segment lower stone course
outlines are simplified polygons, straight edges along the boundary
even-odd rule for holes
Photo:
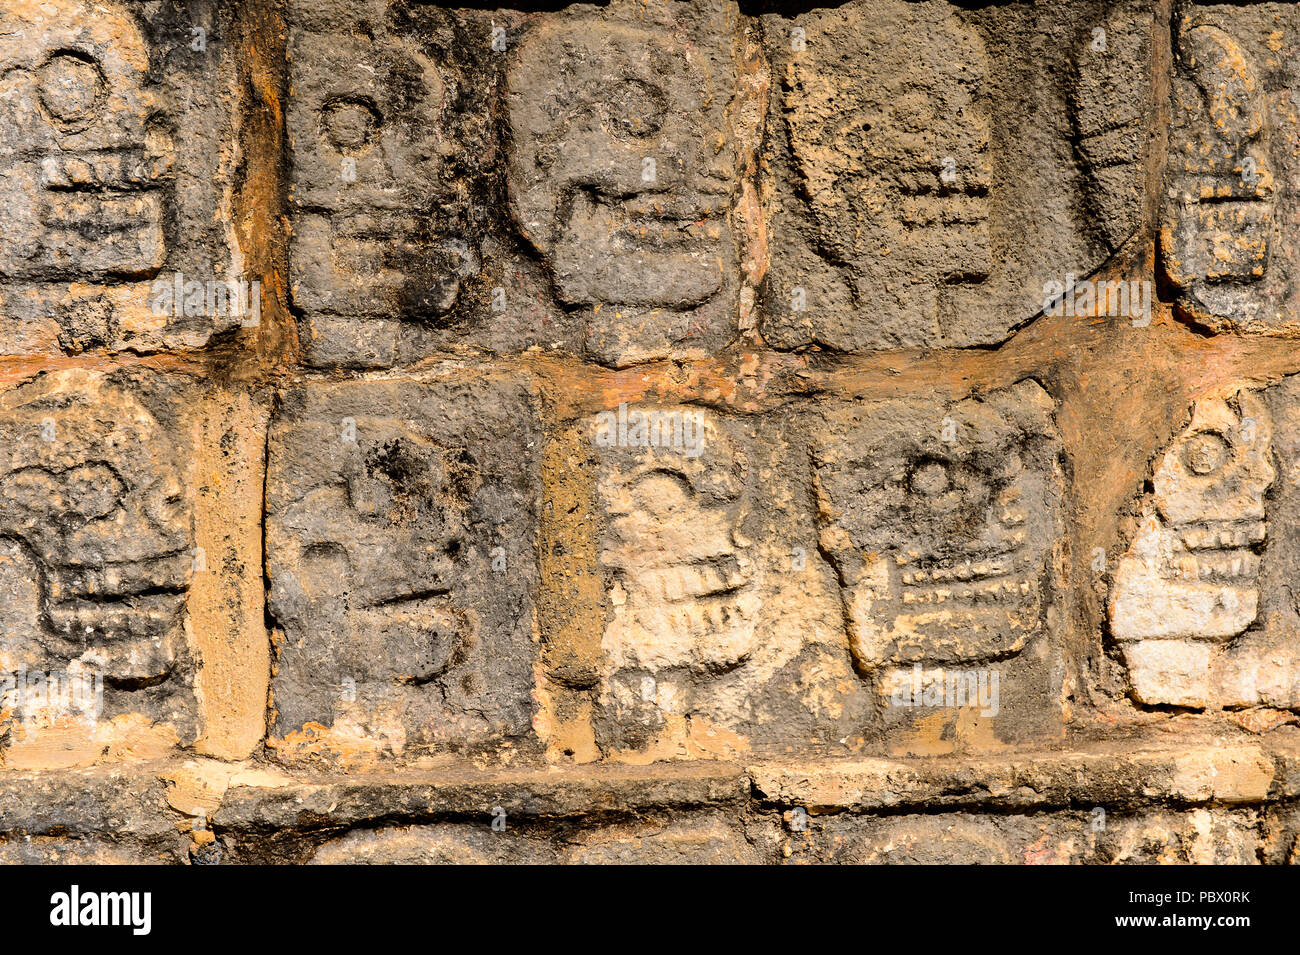
[[[292,774],[254,762],[161,761],[60,772],[10,772],[0,776],[0,862],[279,863],[531,864],[614,863],[943,863],[1078,864],[1160,863],[1272,864],[1300,861],[1300,733],[1288,726],[1260,739],[1204,735],[1174,746],[1161,735],[1075,743],[1069,750],[1007,753],[960,760],[949,758],[776,761],[746,766],[723,762],[538,769],[482,769],[464,765],[400,774]]]

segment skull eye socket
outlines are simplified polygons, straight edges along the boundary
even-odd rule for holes
[[[924,459],[913,464],[908,475],[908,486],[913,495],[922,498],[930,498],[946,492],[952,485],[952,479],[947,464],[934,459]]]
[[[85,122],[99,110],[105,90],[105,81],[96,60],[84,54],[69,52],[53,54],[40,70],[38,84],[40,100],[47,111],[57,120],[64,123]]]
[[[381,114],[373,102],[367,99],[343,99],[326,104],[321,110],[321,124],[322,136],[337,150],[344,153],[361,150],[371,142],[382,122]]]
[[[634,506],[649,514],[660,517],[679,512],[690,505],[694,496],[694,490],[686,476],[679,472],[663,470],[655,470],[639,478],[630,488],[632,502]]]
[[[650,84],[638,79],[626,79],[616,85],[605,98],[609,126],[614,133],[622,138],[641,138],[656,133],[663,125],[667,112],[667,103],[661,90]]]
[[[1223,435],[1217,432],[1201,432],[1190,437],[1184,442],[1182,450],[1182,460],[1188,471],[1199,476],[1210,476],[1221,470],[1232,456],[1232,447]]]

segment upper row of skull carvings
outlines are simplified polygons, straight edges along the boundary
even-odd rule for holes
[[[1160,209],[1143,214],[1153,117],[1152,18],[1136,4],[1115,4],[1102,19],[1060,10],[1048,24],[1013,6],[964,11],[946,3],[863,0],[796,18],[746,22],[723,0],[670,7],[614,4],[603,12],[495,18],[371,0],[345,12],[302,2],[289,5],[287,110],[292,297],[310,364],[380,367],[443,344],[571,346],[608,365],[709,353],[730,343],[756,307],[764,336],[776,348],[815,344],[854,349],[977,345],[1000,341],[1041,310],[1051,282],[1090,274],[1157,220],[1163,269],[1187,317],[1207,327],[1271,330],[1292,325],[1289,231],[1297,109],[1289,48],[1300,42],[1300,13],[1281,14],[1270,35],[1200,11],[1177,26],[1171,139]],[[0,204],[10,225],[0,237],[0,350],[14,354],[50,345],[38,326],[52,320],[62,349],[199,345],[234,324],[206,308],[157,310],[156,284],[183,269],[186,283],[235,275],[239,251],[174,252],[196,209],[179,196],[201,188],[176,142],[196,119],[182,81],[158,79],[162,30],[138,4],[21,0],[0,11],[0,107],[8,140],[0,153]],[[459,53],[441,34],[449,21],[483,49]],[[234,152],[214,133],[214,152]],[[1032,52],[1060,61],[1047,70]]]

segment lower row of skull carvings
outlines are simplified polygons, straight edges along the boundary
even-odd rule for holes
[[[480,740],[528,728],[534,687],[532,624],[535,447],[540,445],[524,391],[505,384],[479,392],[471,383],[356,382],[303,387],[290,397],[272,433],[266,504],[269,609],[276,622],[275,733],[284,736],[310,725],[345,725],[419,745]],[[810,449],[817,529],[806,536],[834,568],[853,663],[883,694],[914,667],[944,668],[1011,660],[1046,630],[1062,536],[1062,450],[1047,394],[1029,382],[954,403],[906,399],[822,413]],[[595,456],[590,481],[600,509],[596,555],[604,587],[601,663],[585,687],[607,713],[651,721],[688,711],[717,684],[744,695],[772,677],[800,648],[775,647],[773,619],[789,613],[782,580],[804,569],[790,557],[800,522],[769,485],[778,453],[754,425],[697,408],[597,415],[583,426]],[[167,683],[189,685],[183,610],[194,562],[189,497],[165,428],[130,391],[80,372],[44,376],[0,398],[0,584],[5,594],[0,668],[92,667],[122,694]],[[1268,521],[1291,523],[1286,477],[1300,464],[1300,451],[1274,433],[1300,433],[1300,406],[1286,384],[1198,401],[1190,425],[1158,463],[1134,541],[1115,572],[1108,618],[1139,703],[1193,706],[1300,705],[1300,653],[1287,641],[1300,610],[1282,597],[1292,543],[1268,538]]]

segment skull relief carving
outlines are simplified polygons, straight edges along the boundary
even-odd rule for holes
[[[1213,649],[1247,630],[1256,621],[1259,605],[1260,550],[1266,538],[1265,495],[1277,476],[1271,458],[1272,420],[1259,396],[1243,391],[1225,398],[1210,398],[1196,402],[1189,427],[1163,456],[1153,478],[1154,493],[1142,511],[1140,529],[1115,575],[1109,610],[1111,631],[1124,653],[1136,699],[1143,703],[1204,706],[1209,696]]]
[[[1166,199],[1162,227],[1162,242],[1166,272],[1194,317],[1215,329],[1254,317],[1260,305],[1250,287],[1265,277],[1274,227],[1274,180],[1269,156],[1270,114],[1256,70],[1247,53],[1224,31],[1208,23],[1184,27],[1178,42],[1179,73],[1173,82],[1175,126],[1171,135],[1169,194]]]
[[[292,391],[272,432],[267,501],[268,607],[278,626],[279,660],[274,682],[278,736],[290,737],[312,727],[381,742],[392,751],[477,740],[496,732],[520,732],[529,725],[530,564],[529,491],[516,486],[528,455],[514,443],[528,440],[527,408],[517,390],[480,391],[480,384],[400,382],[315,383]]]
[[[0,278],[33,280],[145,278],[156,274],[164,262],[164,182],[169,174],[168,143],[159,121],[159,105],[145,85],[149,62],[146,46],[132,18],[115,5],[65,0],[17,0],[0,11],[0,123],[6,130],[5,146],[0,149],[0,205],[8,222],[0,237]]]
[[[602,643],[611,670],[722,672],[741,664],[753,649],[758,605],[755,565],[742,529],[747,509],[745,486],[749,461],[714,415],[689,408],[658,409],[657,420],[685,420],[699,442],[691,449],[669,446],[604,448],[598,490],[608,525],[599,563],[607,571],[610,614]]]
[[[730,115],[735,69],[729,60],[714,58],[673,30],[610,23],[587,29],[580,23],[556,22],[541,25],[522,46],[508,73],[510,153],[508,170],[511,212],[523,236],[545,259],[561,304],[594,307],[588,328],[589,348],[601,361],[616,363],[663,355],[671,343],[686,337],[691,322],[674,317],[710,302],[728,290],[735,249],[729,219],[737,184],[737,162]]]
[[[286,112],[293,157],[291,204],[295,219],[291,252],[294,304],[312,319],[306,339],[311,363],[326,364],[339,360],[391,365],[402,322],[440,328],[459,297],[461,282],[477,269],[477,258],[464,240],[452,189],[440,180],[448,147],[439,119],[446,101],[446,85],[437,66],[413,41],[396,34],[338,29],[328,32],[290,31],[292,91]]]
[[[38,667],[75,662],[103,669],[107,683],[124,686],[151,685],[168,677],[183,652],[182,617],[193,560],[188,502],[175,467],[177,453],[150,413],[127,392],[94,381],[82,372],[51,373],[0,398],[0,580],[9,579],[9,598],[3,606],[4,670],[23,665]]]
[[[902,15],[930,37],[925,45],[912,44],[894,25],[884,24],[861,35],[835,41],[858,45],[870,72],[864,77],[841,75],[813,56],[794,56],[786,80],[789,135],[798,173],[818,224],[818,240],[830,261],[856,264],[848,280],[859,284],[854,298],[884,313],[879,320],[888,327],[895,311],[927,326],[943,326],[945,318],[974,302],[969,296],[989,279],[993,266],[989,234],[991,159],[989,144],[991,120],[984,97],[987,56],[980,37],[951,14],[937,19],[922,13]]]
[[[839,573],[853,656],[864,673],[916,663],[951,664],[998,659],[1018,652],[1040,631],[1049,595],[1046,574],[1060,535],[1060,441],[1051,420],[1051,400],[1036,384],[1025,382],[982,399],[967,399],[947,408],[933,403],[903,402],[844,412],[831,423],[828,438],[814,453],[822,546]]]

